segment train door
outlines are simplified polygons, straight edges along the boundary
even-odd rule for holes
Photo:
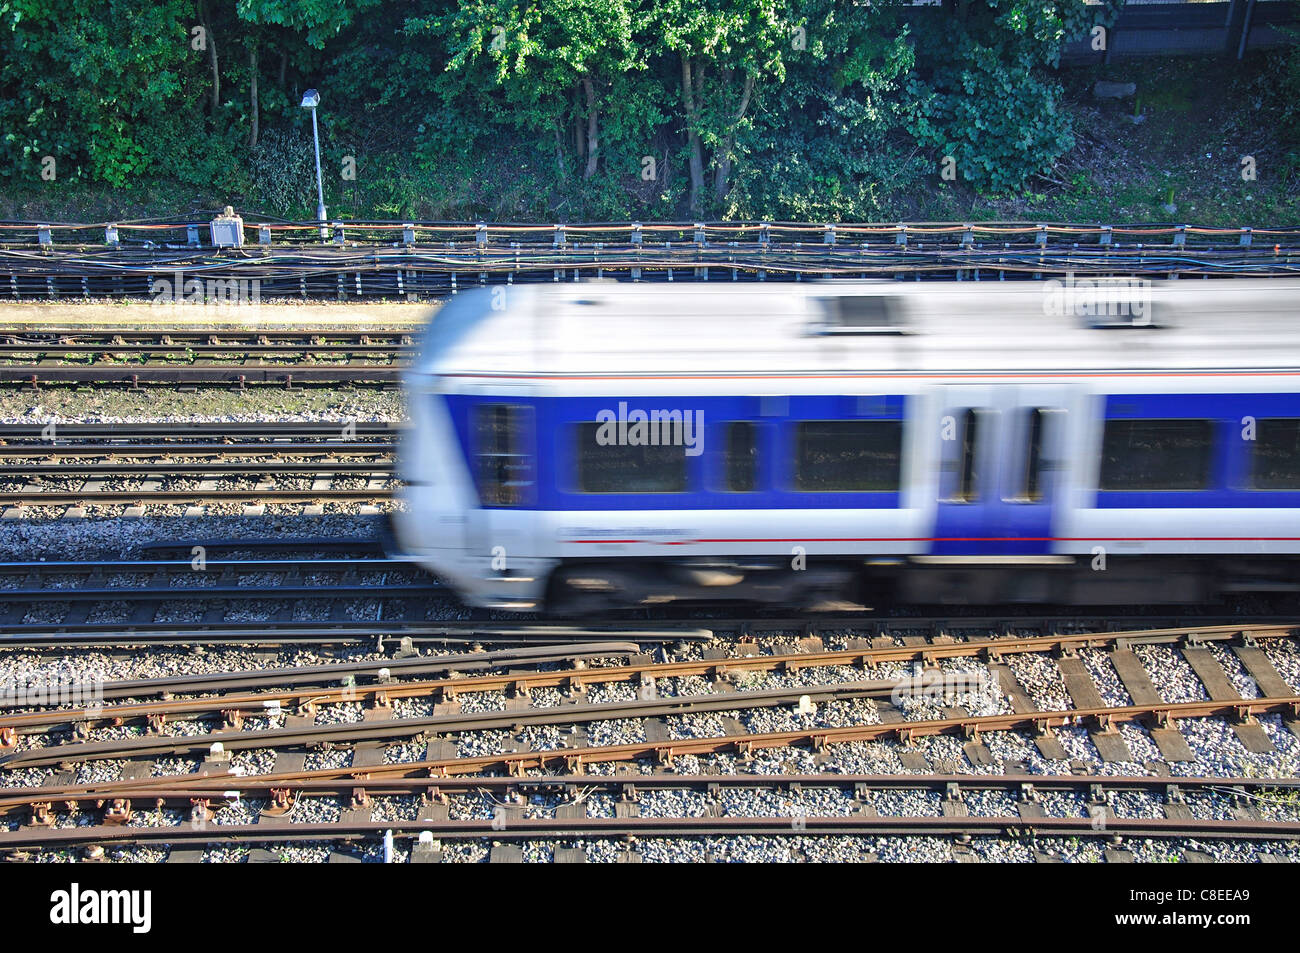
[[[1067,396],[1063,388],[1048,386],[984,385],[945,387],[938,421],[939,467],[937,514],[931,553],[938,555],[998,556],[1046,554],[1052,552],[1053,516],[1062,488],[1062,468]]]

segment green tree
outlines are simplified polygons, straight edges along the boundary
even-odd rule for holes
[[[703,209],[705,194],[705,148],[711,151],[714,202],[722,203],[728,191],[738,135],[749,123],[749,112],[757,85],[785,80],[787,60],[793,52],[807,52],[807,26],[790,3],[780,0],[654,0],[649,20],[653,51],[680,66],[679,90],[687,142],[690,177],[690,207],[696,215]]]
[[[236,0],[236,10],[240,19],[249,24],[280,27],[300,36],[306,44],[318,50],[324,49],[326,42],[336,37],[355,22],[359,15],[377,6],[382,0]]]
[[[1092,25],[1110,25],[1124,0],[1109,0],[1089,6],[1075,0],[945,0],[943,17],[921,19],[916,30],[917,74],[907,88],[915,107],[908,124],[919,142],[954,158],[958,174],[977,187],[998,191],[1020,189],[1031,175],[1048,170],[1075,143],[1068,117],[1060,107],[1062,90],[1048,70],[1056,67],[1066,40],[1087,34]]]
[[[240,22],[241,39],[246,52],[249,98],[249,148],[256,148],[259,136],[259,82],[262,47],[276,41],[281,48],[281,86],[288,59],[288,49],[296,43],[303,43],[315,50],[323,50],[327,43],[352,25],[359,15],[376,6],[381,0],[236,0],[235,11]]]
[[[776,217],[805,221],[865,220],[883,215],[890,192],[902,183],[918,179],[923,161],[901,127],[910,109],[904,91],[915,62],[907,25],[899,22],[891,5],[878,1],[870,6],[820,0],[803,4],[801,11],[807,23],[807,50],[790,54],[785,83],[770,85],[758,102],[753,125],[740,136],[738,146],[742,159],[734,187],[722,209],[724,216],[744,218]]]
[[[553,133],[557,168],[565,170],[565,128],[571,118],[581,117],[586,134],[576,139],[576,151],[585,157],[583,179],[595,176],[601,151],[601,114],[619,107],[607,99],[613,81],[625,73],[645,70],[644,52],[633,40],[633,20],[641,0],[467,0],[446,16],[413,22],[407,27],[436,33],[444,38],[450,51],[447,69],[473,76],[472,66],[486,66],[491,82],[503,90],[520,126]]]
[[[191,108],[185,91],[187,78],[195,75],[197,59],[190,47],[190,5],[181,0],[142,4],[124,0],[75,0],[57,4],[44,0],[5,0],[0,5],[0,146],[0,175],[37,178],[41,157],[54,156],[59,179],[88,178],[116,185],[157,166],[156,136],[175,123],[177,112]]]

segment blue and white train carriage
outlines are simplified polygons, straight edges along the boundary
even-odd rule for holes
[[[1300,582],[1300,327],[1296,281],[1180,281],[1144,287],[1105,283],[1092,290],[1059,282],[657,285],[591,282],[487,289],[458,296],[437,313],[407,381],[412,426],[400,456],[405,508],[393,520],[398,547],[479,606],[518,610],[596,608],[693,600],[818,604],[829,600],[1089,604],[1199,601],[1243,591],[1295,592]]]

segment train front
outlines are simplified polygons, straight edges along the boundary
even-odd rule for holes
[[[397,472],[403,484],[392,520],[391,554],[417,563],[452,587],[468,604],[525,612],[541,606],[550,565],[533,554],[532,513],[512,498],[528,482],[519,471],[533,456],[524,446],[536,437],[514,403],[500,394],[499,373],[510,361],[508,342],[528,338],[528,294],[523,289],[496,287],[458,294],[434,314],[404,381],[410,424],[399,447]]]

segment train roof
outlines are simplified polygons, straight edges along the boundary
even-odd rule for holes
[[[896,371],[1294,369],[1300,366],[1300,279],[1177,280],[1153,283],[1051,280],[1046,281],[944,282],[656,283],[589,282],[502,286],[461,293],[433,316],[412,373],[456,377],[610,377],[656,375],[826,375]]]

